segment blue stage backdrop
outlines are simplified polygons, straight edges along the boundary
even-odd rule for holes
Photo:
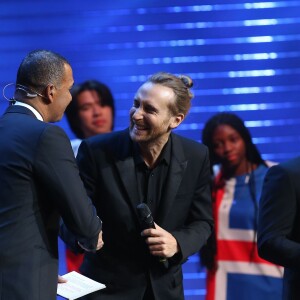
[[[118,0],[108,1],[32,1],[13,0],[0,2],[0,85],[2,89],[7,83],[14,82],[18,65],[27,52],[34,49],[50,49],[63,55],[72,63],[76,84],[88,79],[97,79],[109,85],[116,100],[116,130],[124,128],[128,125],[128,113],[136,90],[149,75],[159,71],[190,75],[194,80],[194,92],[195,96],[189,116],[177,130],[179,134],[200,141],[202,128],[206,120],[214,114],[223,111],[233,111],[245,120],[264,158],[280,162],[300,154],[300,1],[251,1],[235,0],[225,1],[207,0],[122,1]],[[204,292],[204,273],[200,271],[198,257],[194,255],[185,267],[185,287],[186,299],[203,299]],[[64,118],[59,124],[66,130],[70,138],[74,137]],[[1,114],[8,104],[2,96],[0,107]],[[13,91],[7,90],[10,96]]]

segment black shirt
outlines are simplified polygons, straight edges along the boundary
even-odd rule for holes
[[[137,143],[134,143],[134,150],[133,154],[135,165],[135,169],[138,187],[138,191],[141,203],[146,203],[149,207],[152,213],[154,220],[164,191],[164,188],[168,173],[170,164],[171,154],[171,139],[169,138],[160,155],[158,159],[158,162],[155,167],[151,169],[146,165],[141,156],[139,147]]]

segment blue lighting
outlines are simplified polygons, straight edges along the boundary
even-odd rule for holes
[[[204,289],[185,289],[184,291],[184,295],[187,296],[201,296],[199,295],[203,296],[206,295],[206,290]]]
[[[190,75],[194,82],[192,106],[189,114],[181,125],[176,129],[177,133],[200,142],[201,135],[205,122],[215,113],[227,111],[238,114],[249,128],[264,159],[280,162],[296,156],[300,153],[300,1],[251,1],[247,0],[231,1],[201,1],[197,0],[179,1],[101,1],[85,0],[84,4],[74,1],[69,5],[63,1],[25,1],[13,0],[0,2],[1,29],[0,42],[0,80],[2,87],[7,83],[15,81],[16,71],[21,60],[28,51],[38,48],[52,49],[66,56],[73,68],[75,83],[79,83],[89,79],[97,79],[107,84],[113,92],[116,107],[115,130],[123,129],[128,126],[129,120],[128,114],[136,91],[149,75],[159,71]],[[205,274],[200,266],[199,255],[193,255],[188,261],[184,276],[185,284],[185,299],[190,300],[204,300],[205,290]],[[65,129],[70,138],[74,137],[64,118],[59,124]],[[2,113],[7,106],[7,102],[0,99],[0,108]]]
[[[119,9],[117,8],[113,10],[108,12],[107,14],[112,16],[123,15],[142,14],[140,15],[149,14],[166,13],[173,14],[179,14],[183,12],[201,12],[218,11],[222,11],[246,10],[261,10],[265,9],[286,8],[291,8],[299,6],[299,1],[274,1],[270,2],[237,3],[235,4],[230,3],[224,4],[199,5],[185,6],[174,6],[156,7],[152,7],[132,9]],[[101,16],[101,11],[90,11],[86,14],[89,16]]]

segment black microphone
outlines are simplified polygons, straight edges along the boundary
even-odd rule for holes
[[[137,206],[138,217],[139,216],[140,225],[143,231],[144,230],[150,228],[155,228],[155,226],[150,208],[144,203],[142,203]]]
[[[143,230],[151,228],[154,228],[155,230],[155,226],[152,214],[150,208],[144,203],[142,203],[137,206],[138,217],[139,216],[140,225],[142,229]],[[167,269],[168,266],[168,262],[166,258],[159,257],[159,262],[163,263]]]

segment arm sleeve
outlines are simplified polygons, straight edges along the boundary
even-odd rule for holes
[[[79,173],[69,140],[63,130],[57,126],[49,125],[46,128],[40,138],[38,148],[35,157],[35,172],[40,184],[46,193],[48,199],[51,199],[61,215],[66,227],[75,237],[79,241],[85,246],[90,249],[95,249],[97,242],[99,233],[101,229],[101,222],[96,213],[95,209],[87,195],[82,182],[80,178]]]
[[[292,179],[286,170],[279,165],[270,168],[265,178],[262,194],[259,207],[258,234],[258,251],[260,256],[265,259],[276,264],[286,267],[293,267],[300,268],[300,244],[297,242],[291,239],[293,229],[297,215],[297,205],[295,188]]]
[[[205,245],[212,232],[213,224],[211,194],[210,173],[209,161],[207,147],[206,149],[201,169],[198,176],[197,185],[193,197],[192,205],[191,205],[187,221],[184,227],[177,231],[171,232],[176,239],[181,249],[181,256],[177,256],[177,261],[180,257],[181,262],[185,261],[187,257],[196,252]]]
[[[89,145],[87,141],[83,140],[79,148],[76,158],[80,173],[80,175],[88,195],[94,204],[95,203],[96,203],[95,199],[97,199],[97,176],[98,178],[97,169],[97,163],[94,158],[94,156],[91,150],[90,143]],[[101,155],[100,151],[98,154]]]

